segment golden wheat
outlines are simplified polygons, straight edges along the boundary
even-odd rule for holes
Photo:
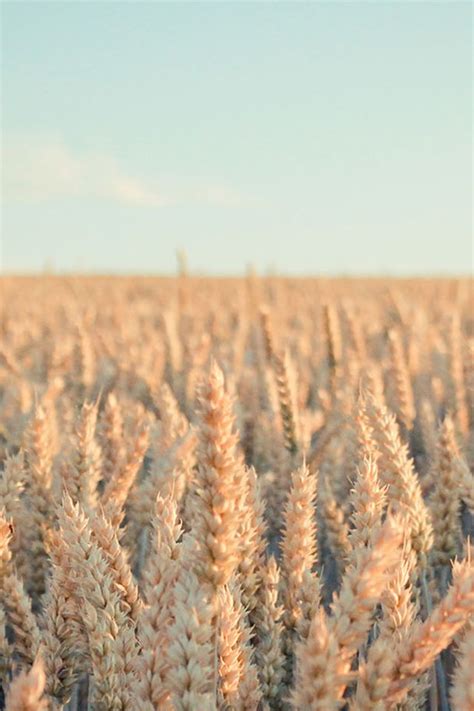
[[[469,538],[474,530],[472,318],[467,280],[346,280],[262,278],[232,279],[193,278],[183,269],[176,279],[81,277],[2,278],[0,384],[0,707],[12,711],[336,711],[341,708],[362,711],[470,711],[474,706],[473,657],[474,572]]]

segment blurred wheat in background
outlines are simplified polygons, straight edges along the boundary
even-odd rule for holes
[[[3,277],[0,311],[0,638],[1,706],[11,711],[73,710],[120,711],[271,711],[290,709],[305,711],[474,710],[474,572],[470,542],[474,510],[474,323],[469,280],[293,279],[250,276],[241,279],[193,278],[184,269],[178,278]]]

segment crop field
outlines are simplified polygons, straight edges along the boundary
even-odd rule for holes
[[[474,517],[474,323],[472,284],[468,279],[296,279],[252,274],[239,279],[190,276],[184,271],[176,277],[1,277],[0,288],[0,707],[12,711],[337,711],[474,711],[474,568],[471,543]]]

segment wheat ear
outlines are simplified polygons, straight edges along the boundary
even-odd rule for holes
[[[316,519],[315,505],[316,501],[317,479],[316,474],[312,473],[307,465],[303,464],[299,469],[291,474],[291,485],[284,511],[284,526],[281,546],[284,596],[285,600],[285,610],[284,621],[288,630],[293,629],[301,614],[299,602],[304,575],[305,571],[311,571],[317,562]]]
[[[198,708],[207,711],[215,711],[215,700],[213,696],[213,630],[212,625],[213,611],[212,606],[197,578],[193,572],[182,567],[173,593],[174,599],[172,614],[172,622],[169,628],[169,643],[166,651],[167,663],[166,686],[170,693],[174,711],[193,711]]]
[[[24,589],[23,583],[18,577],[14,569],[10,549],[11,527],[0,511],[0,601],[6,610],[8,622],[11,626],[14,633],[14,653],[24,662],[32,664],[39,648],[40,634],[36,620],[31,608],[31,601]]]
[[[179,565],[180,549],[178,543],[182,530],[178,521],[176,503],[171,497],[163,498],[158,496],[156,506],[156,516],[153,521],[152,530],[153,539],[150,553],[143,574],[143,596],[144,606],[139,613],[138,622],[138,633],[142,651],[139,662],[139,694],[144,711],[168,703],[169,693],[165,681],[168,665],[166,650],[169,639],[169,626],[172,620],[173,590],[180,571]]]
[[[380,458],[377,462],[381,483],[389,488],[387,494],[389,503],[395,509],[400,508],[407,516],[411,530],[412,546],[419,556],[421,565],[426,565],[426,557],[432,545],[433,537],[432,522],[427,508],[423,500],[420,484],[411,459],[409,458],[406,445],[402,444],[395,418],[374,396],[370,396],[368,401],[367,410],[377,447],[380,453]]]
[[[44,669],[41,660],[38,658],[29,671],[23,671],[12,681],[7,692],[6,699],[5,711],[47,711],[48,707],[48,702],[43,694],[46,680]]]
[[[474,624],[472,621],[468,626],[462,639],[458,647],[456,655],[456,665],[452,681],[451,698],[454,711],[471,711],[474,707],[474,681],[473,677],[474,661]]]
[[[263,563],[260,570],[261,583],[258,592],[259,603],[255,610],[254,624],[255,634],[255,658],[258,670],[263,699],[272,710],[278,708],[283,685],[284,671],[284,656],[282,646],[283,621],[282,623],[283,609],[278,600],[280,573],[278,566],[274,558],[270,557],[268,561]]]
[[[199,411],[200,419],[198,453],[198,465],[195,485],[196,497],[194,532],[199,545],[199,557],[200,573],[216,589],[229,581],[238,566],[240,557],[238,535],[241,518],[241,503],[245,493],[242,489],[241,469],[243,465],[237,453],[237,436],[234,431],[234,421],[232,400],[225,390],[223,373],[214,361],[208,379],[202,386],[199,396]]]
[[[337,707],[336,690],[341,681],[337,668],[338,645],[336,639],[329,628],[327,617],[322,607],[315,615],[311,623],[307,640],[296,646],[296,667],[295,686],[291,696],[293,708],[308,711],[334,711]],[[349,677],[343,681],[347,683]]]
[[[355,563],[347,568],[342,581],[340,592],[335,597],[331,605],[332,614],[328,623],[329,632],[333,635],[339,651],[336,666],[339,675],[343,677],[348,674],[354,656],[367,637],[375,607],[394,571],[395,566],[400,563],[403,538],[402,522],[398,519],[388,518],[382,527],[375,531],[369,547],[365,549],[358,549]],[[345,688],[343,684],[335,688],[336,697],[341,698]]]
[[[83,623],[87,633],[89,651],[92,663],[94,676],[94,704],[98,711],[126,704],[133,693],[134,679],[133,671],[136,665],[138,651],[134,632],[122,608],[120,597],[116,591],[107,561],[98,545],[94,542],[89,520],[79,504],[74,504],[69,496],[65,495],[58,517],[61,533],[67,547],[68,555],[77,574],[76,598],[83,611]]]

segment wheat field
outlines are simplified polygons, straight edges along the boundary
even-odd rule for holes
[[[474,569],[470,544],[474,517],[474,320],[471,282],[467,279],[290,279],[252,275],[239,279],[193,277],[184,272],[174,278],[102,277],[2,277],[0,315],[0,707],[12,711],[154,711],[272,711],[290,709],[305,711],[474,710]]]

